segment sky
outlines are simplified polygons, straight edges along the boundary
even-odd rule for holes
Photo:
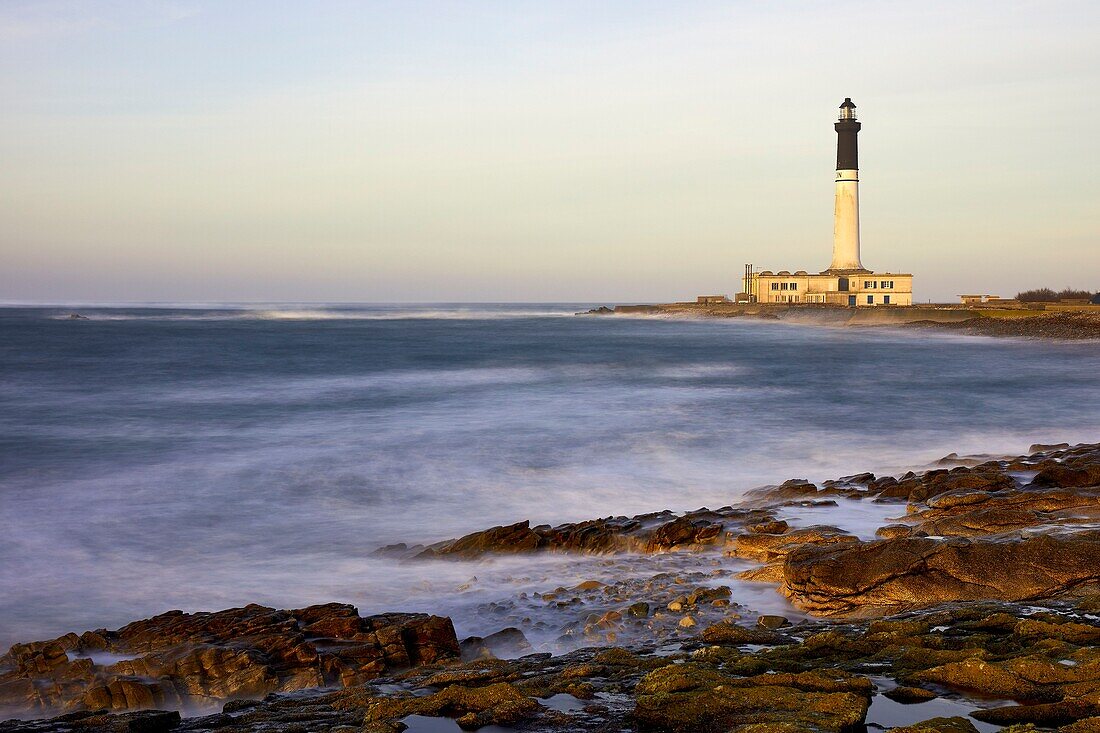
[[[1010,295],[1029,286],[1100,288],[1100,2],[1074,2],[786,2],[607,0],[394,0],[390,2],[202,0],[0,0],[0,302],[238,301],[409,302],[490,301],[651,302],[738,291],[745,262],[770,270],[824,270],[831,258],[836,112],[843,97],[853,97],[860,120],[862,254],[865,267],[915,274],[914,301],[947,301],[964,292]]]

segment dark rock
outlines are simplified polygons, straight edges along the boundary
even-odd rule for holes
[[[758,625],[769,630],[776,630],[785,627],[790,626],[790,622],[786,617],[775,615],[760,615],[757,620]]]
[[[489,554],[514,554],[547,551],[597,554],[627,549],[641,541],[636,535],[644,534],[645,527],[641,518],[612,517],[550,527],[544,525],[531,528],[529,520],[472,533],[461,538],[438,543],[420,551],[415,557],[422,559],[455,556],[463,558],[474,558]],[[658,516],[672,516],[669,512]]]
[[[706,642],[712,644],[736,645],[753,644],[780,644],[787,641],[786,637],[768,628],[752,628],[741,626],[729,620],[712,625],[703,630],[702,639]]]
[[[922,502],[940,494],[961,489],[988,491],[996,491],[1014,488],[1017,484],[1011,477],[998,470],[985,469],[980,467],[960,467],[949,470],[940,469],[927,472],[919,476],[904,477],[895,484],[886,487],[879,493],[880,498],[890,498],[903,499],[913,502]]]
[[[389,671],[458,657],[459,648],[450,619],[418,614],[386,614],[364,618],[349,604],[326,604],[286,612],[256,605],[210,613],[184,614],[178,610],[129,624],[114,632],[102,631],[79,636],[72,634],[51,641],[15,645],[0,660],[0,668],[10,670],[0,675],[0,704],[24,710],[87,709],[105,708],[115,710],[186,706],[196,701],[262,696],[271,692],[326,686],[354,686]],[[105,647],[111,652],[134,657],[104,667],[76,654]]]
[[[510,627],[481,638],[474,636],[463,640],[460,645],[463,660],[488,657],[510,658],[522,655],[530,651],[532,647],[523,632],[517,628]]]
[[[708,544],[714,541],[722,531],[723,525],[712,523],[706,520],[692,520],[687,517],[681,517],[657,528],[653,533],[646,546],[646,551],[653,552],[674,549],[681,546],[692,545]]]
[[[974,711],[971,716],[980,721],[1003,726],[1026,723],[1044,727],[1054,727],[1066,725],[1082,719],[1100,715],[1100,704],[1087,700],[1066,700],[1052,703],[1029,705],[1007,706]]]
[[[460,726],[467,729],[473,729],[489,725],[513,725],[535,714],[541,707],[535,700],[521,693],[511,684],[500,682],[482,687],[470,688],[459,685],[452,685],[435,694],[419,697],[391,698],[378,698],[369,704],[364,719],[364,723],[381,722],[395,722],[410,715],[441,716],[455,718]]]
[[[1028,450],[1028,452],[1032,454],[1039,453],[1044,453],[1052,451],[1065,449],[1070,447],[1070,443],[1060,443],[1058,444],[1032,444]]]
[[[890,728],[891,733],[978,733],[978,729],[967,719],[960,717],[937,717],[910,726],[896,727]]]
[[[925,702],[936,698],[937,694],[935,692],[921,688],[906,686],[899,686],[883,693],[885,697],[903,704],[911,704]]]
[[[787,521],[777,520],[770,521],[754,524],[747,527],[748,532],[759,534],[769,534],[778,535],[786,533],[789,528]]]
[[[1057,465],[1042,469],[1033,479],[1028,486],[1041,488],[1048,487],[1066,488],[1096,486],[1100,485],[1100,462],[1096,463],[1085,464],[1078,467],[1062,465]]]

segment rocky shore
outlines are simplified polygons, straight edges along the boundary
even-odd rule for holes
[[[1100,340],[1100,312],[1047,311],[1022,309],[997,311],[951,306],[882,307],[857,309],[838,306],[803,304],[670,303],[666,304],[597,307],[577,315],[663,316],[701,318],[743,318],[778,321],[808,325],[867,327],[895,327],[943,330],[959,333],[997,337],[1067,340]]]
[[[937,328],[977,335],[1005,337],[1071,340],[1091,340],[1100,339],[1100,313],[1052,313],[1028,318],[975,318],[959,322],[942,322],[922,321],[911,323],[910,327]]]
[[[0,724],[0,731],[364,731],[382,733],[470,729],[548,731],[736,731],[748,733],[811,731],[1099,731],[1100,715],[1100,444],[1033,446],[1028,455],[1003,458],[948,456],[932,469],[895,476],[855,475],[817,484],[798,479],[754,490],[737,505],[679,513],[669,511],[552,526],[520,522],[425,546],[389,545],[376,553],[400,563],[481,562],[502,555],[596,555],[616,564],[647,556],[676,560],[674,573],[629,574],[526,594],[483,609],[501,625],[496,634],[459,639],[449,618],[399,612],[363,617],[350,605],[330,604],[286,611],[257,606],[207,613],[170,612],[111,631],[103,629],[15,646],[0,659],[0,708],[15,719]],[[535,607],[560,612],[560,648],[532,649]],[[787,614],[758,613],[749,587],[777,595],[790,603]],[[846,529],[845,517],[857,512],[882,519],[873,538]],[[832,522],[800,521],[795,517],[832,518]]]

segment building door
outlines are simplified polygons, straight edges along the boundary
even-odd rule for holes
[[[854,295],[849,295],[848,298],[848,305],[851,306],[855,306],[857,305],[856,300],[856,296]]]
[[[891,301],[891,296],[889,295],[885,295],[883,299],[883,303],[886,305],[889,305]]]

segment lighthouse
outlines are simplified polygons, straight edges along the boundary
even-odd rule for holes
[[[768,303],[787,307],[804,305],[858,307],[879,306],[912,306],[913,274],[901,272],[869,270],[861,263],[858,181],[858,155],[857,136],[861,128],[855,114],[856,107],[850,98],[845,98],[834,128],[837,134],[837,162],[836,167],[832,263],[828,269],[818,273],[811,273],[804,270],[756,270],[752,264],[746,265],[744,280],[744,292],[738,293],[738,302]]]
[[[841,274],[854,274],[868,271],[861,265],[860,254],[859,199],[858,190],[858,147],[857,136],[862,124],[856,119],[854,103],[846,97],[841,105],[838,121],[834,125],[837,135],[837,157],[835,187],[834,230],[832,262],[827,272]]]

